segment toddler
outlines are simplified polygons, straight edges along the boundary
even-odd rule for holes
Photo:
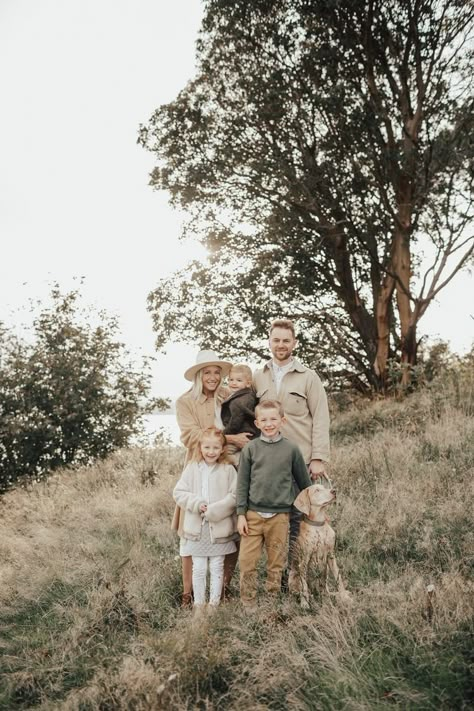
[[[249,366],[242,364],[236,364],[231,367],[228,378],[228,387],[231,391],[231,395],[222,403],[221,416],[225,435],[231,435],[243,433],[249,433],[252,438],[258,437],[260,433],[255,423],[255,407],[257,403],[256,394],[252,387],[252,372]],[[228,457],[234,465],[238,466],[241,451],[233,445],[227,444]]]

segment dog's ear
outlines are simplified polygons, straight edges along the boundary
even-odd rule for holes
[[[310,497],[309,488],[308,488],[301,491],[295,500],[293,505],[300,511],[305,514],[308,515],[310,511]]]

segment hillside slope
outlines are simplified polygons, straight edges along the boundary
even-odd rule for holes
[[[293,600],[283,597],[276,607],[262,603],[255,615],[243,614],[237,600],[222,606],[215,615],[198,623],[179,609],[180,569],[177,541],[168,526],[173,506],[169,494],[181,468],[181,449],[124,450],[91,468],[62,472],[45,483],[12,492],[0,499],[0,709],[73,709],[79,711],[178,709],[384,709],[466,709],[474,703],[472,683],[474,585],[472,576],[473,538],[474,396],[472,374],[414,395],[404,401],[360,402],[333,416],[333,459],[331,474],[338,487],[338,503],[329,512],[338,536],[337,557],[345,580],[354,597],[351,608],[340,607],[332,596],[315,601],[311,611],[302,613]],[[431,609],[426,586],[435,585]]]

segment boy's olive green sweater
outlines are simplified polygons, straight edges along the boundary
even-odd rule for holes
[[[249,510],[272,513],[290,512],[295,497],[293,482],[294,477],[299,488],[304,489],[312,485],[305,462],[298,446],[294,444],[285,438],[275,442],[267,442],[259,438],[248,442],[242,450],[238,473],[236,498],[238,515],[245,514]]]

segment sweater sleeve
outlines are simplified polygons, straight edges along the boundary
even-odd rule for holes
[[[229,415],[224,431],[225,434],[238,434],[245,431],[246,420],[249,419],[251,420],[255,418],[254,410],[256,402],[256,396],[252,393],[247,393],[227,403],[227,408]]]
[[[176,400],[176,416],[181,435],[180,438],[183,445],[191,452],[197,447],[202,430],[197,421],[192,408],[192,404],[189,398],[183,397]]]
[[[181,477],[174,488],[173,493],[173,497],[179,507],[195,513],[200,511],[199,510],[200,505],[205,502],[201,495],[196,494],[192,490],[192,484],[191,480],[192,476],[191,465],[188,465],[184,470]]]
[[[300,490],[302,490],[312,485],[311,479],[309,475],[308,470],[303,457],[299,448],[295,446],[293,451],[292,464],[292,474],[297,483]]]
[[[240,460],[237,478],[237,490],[236,495],[237,515],[246,514],[248,507],[248,503],[250,484],[251,461],[251,457],[249,445],[245,445],[241,452]]]
[[[241,406],[240,402],[236,401],[231,401],[233,402],[228,403],[228,409],[230,416],[225,426],[224,431],[225,434],[237,434],[242,432],[245,418],[245,410]]]
[[[328,462],[330,457],[329,428],[330,419],[326,393],[324,387],[316,373],[313,373],[308,391],[308,405],[312,418],[312,438],[311,459],[319,459]]]

